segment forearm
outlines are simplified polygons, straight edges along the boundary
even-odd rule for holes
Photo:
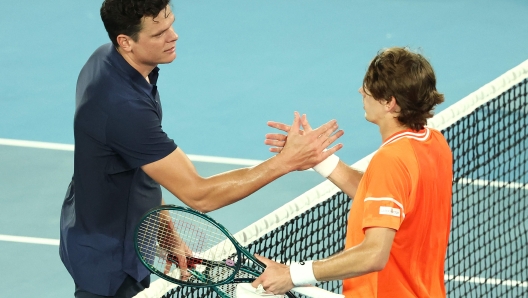
[[[313,267],[314,275],[318,281],[323,281],[340,280],[359,276],[377,271],[374,260],[375,255],[372,251],[364,250],[355,247],[337,254],[329,258],[317,261],[313,263]]]
[[[255,287],[260,284],[267,290],[273,293],[284,293],[290,290],[295,286],[301,286],[309,284],[313,284],[319,281],[339,280],[354,277],[376,271],[382,270],[385,266],[389,258],[390,252],[396,231],[388,228],[368,228],[365,233],[365,238],[359,245],[326,259],[312,262],[297,263],[287,266],[259,256],[256,257],[266,265],[266,270],[251,284]]]
[[[200,176],[191,161],[183,152],[179,147],[176,150],[161,160],[146,165],[142,167],[146,174],[162,185],[185,204],[194,209],[204,212],[208,212],[222,207],[237,201],[249,195],[275,179],[295,169],[296,162],[291,162],[291,157],[277,155],[254,167],[235,170],[219,174],[206,178]]]
[[[365,233],[365,238],[360,244],[345,251],[326,259],[317,261],[292,264],[288,266],[257,256],[266,266],[265,272],[256,279],[252,284],[255,287],[260,284],[267,290],[274,293],[284,293],[296,286],[301,286],[322,281],[340,280],[355,277],[377,271],[382,270],[385,266],[389,258],[390,250],[396,231],[388,228],[369,228]]]
[[[337,166],[332,172],[328,178],[332,182],[351,198],[355,196],[357,190],[360,182],[363,176],[363,172],[353,168],[344,163],[345,162],[340,161]]]
[[[202,212],[208,212],[230,204],[246,197],[276,179],[292,171],[308,169],[319,163],[341,148],[341,144],[336,145],[327,151],[323,150],[343,134],[342,130],[333,134],[338,128],[335,119],[308,133],[299,133],[300,122],[298,113],[295,113],[294,123],[288,135],[288,142],[279,154],[254,167],[235,170],[205,178],[201,177],[190,160],[179,147],[170,154],[162,159],[142,166],[142,170],[153,179],[162,185],[187,205]]]
[[[396,231],[388,228],[369,228],[366,233],[366,239],[360,244],[326,259],[317,261],[313,263],[313,270],[315,277],[318,281],[322,281],[337,280],[355,277],[373,272],[379,271],[383,269],[388,261],[394,237]]]
[[[190,196],[188,199],[195,202],[203,213],[215,210],[238,201],[250,195],[269,183],[291,171],[282,164],[277,156],[275,156],[260,164],[253,167],[237,169],[219,174],[206,178],[202,178],[196,182],[196,187],[194,192],[188,192]]]

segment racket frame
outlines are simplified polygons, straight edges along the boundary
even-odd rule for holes
[[[134,238],[134,244],[137,256],[145,267],[152,273],[167,281],[183,286],[188,286],[198,288],[211,288],[222,298],[229,298],[230,296],[217,287],[223,285],[241,283],[250,283],[263,273],[259,272],[252,268],[242,264],[241,253],[263,270],[267,266],[257,259],[238,242],[225,227],[207,215],[203,213],[193,209],[181,206],[173,205],[163,205],[153,208],[146,212],[141,218],[135,229]],[[227,278],[221,282],[205,284],[199,284],[186,282],[169,276],[155,268],[144,260],[140,248],[138,237],[141,223],[153,213],[160,213],[164,210],[170,211],[173,210],[191,214],[199,217],[209,222],[220,230],[234,246],[236,250],[237,260],[232,274]],[[241,270],[248,274],[255,276],[255,278],[235,278],[236,274]],[[200,279],[200,273],[189,268],[187,269],[195,278]],[[290,298],[296,297],[291,292],[287,292],[285,295]]]
[[[207,215],[194,209],[175,205],[160,205],[162,206],[155,207],[146,212],[141,218],[135,229],[134,238],[134,245],[136,253],[142,264],[152,273],[170,282],[185,286],[200,287],[210,287],[233,283],[247,282],[254,279],[245,278],[241,279],[236,279],[235,277],[239,270],[258,277],[261,273],[249,267],[242,265],[242,259],[241,254],[248,258],[262,269],[265,269],[265,265],[252,256],[246,249],[242,247],[226,228]],[[205,283],[201,284],[188,282],[174,278],[160,271],[144,259],[139,242],[140,228],[141,224],[154,213],[160,214],[163,210],[183,212],[193,215],[205,220],[213,225],[220,230],[235,247],[237,260],[233,267],[233,273],[221,282],[213,283]],[[193,269],[187,268],[188,271]],[[192,275],[196,277],[196,273]]]

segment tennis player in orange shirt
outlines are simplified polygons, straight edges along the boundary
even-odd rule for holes
[[[364,173],[341,162],[334,154],[313,169],[329,179],[354,200],[349,215],[345,250],[326,259],[305,261],[287,266],[259,256],[260,260],[267,265],[266,271],[252,285],[256,287],[261,284],[268,293],[281,294],[296,286],[314,284],[319,281],[343,280],[343,294],[347,297],[445,297],[444,274],[444,261],[448,243],[451,218],[452,174],[452,153],[444,137],[439,131],[426,127],[426,120],[432,117],[435,106],[443,102],[444,98],[436,89],[436,79],[432,66],[423,56],[406,48],[388,48],[379,52],[370,63],[359,92],[363,98],[366,120],[379,126],[382,142],[380,148],[373,156]],[[268,134],[266,143],[272,146],[271,151],[279,153],[287,137],[282,134]],[[290,126],[270,121],[269,126],[288,132]],[[301,121],[305,131],[312,131],[304,114]]]

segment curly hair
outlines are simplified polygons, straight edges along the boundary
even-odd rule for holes
[[[400,123],[416,131],[423,129],[427,122],[427,119],[432,117],[435,106],[444,101],[444,95],[440,93],[436,90],[436,78],[432,67],[428,61],[421,54],[412,52],[407,47],[394,47],[379,51],[370,64],[363,80],[363,88],[374,98],[379,101],[390,101],[391,97],[395,98],[396,102],[401,109],[397,118]]]
[[[138,40],[139,33],[142,28],[142,24],[141,21],[143,17],[156,17],[164,9],[169,5],[170,0],[105,0],[102,4],[100,11],[101,18],[105,28],[111,41],[115,47],[118,47],[117,40],[117,36],[120,34],[124,34],[131,37],[134,42]]]

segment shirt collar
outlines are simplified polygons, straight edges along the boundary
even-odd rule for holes
[[[141,88],[149,97],[153,97],[153,90],[156,90],[156,85],[159,75],[159,68],[155,67],[148,76],[150,83],[134,68],[129,64],[117,50],[114,46],[110,44],[112,47],[110,54],[110,62],[123,73],[131,80],[133,84]]]
[[[430,134],[430,129],[426,127],[418,131],[413,131],[415,130],[409,129],[403,130],[395,133],[386,139],[381,146],[382,147],[386,145],[396,141],[402,138],[411,138],[419,141],[423,141],[427,140]]]

